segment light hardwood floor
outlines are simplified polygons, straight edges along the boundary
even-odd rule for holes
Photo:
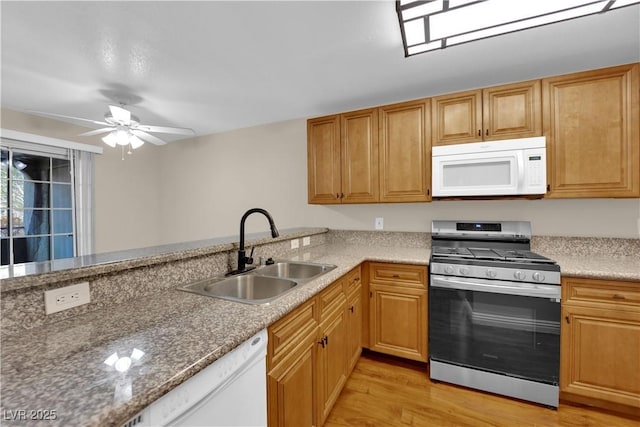
[[[424,427],[429,426],[445,427],[488,426],[506,427],[533,426],[552,426],[573,427],[577,426],[600,427],[639,427],[640,420],[577,406],[563,404],[556,410],[529,403],[442,383],[433,383],[429,380],[425,365],[367,352],[361,357],[324,425],[328,427],[361,426],[371,427],[404,426]]]

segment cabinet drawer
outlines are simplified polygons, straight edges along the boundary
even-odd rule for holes
[[[289,350],[295,347],[317,328],[318,324],[317,319],[317,301],[314,297],[278,321],[268,328],[268,367],[270,368],[274,366],[284,357],[289,353]]]
[[[360,265],[348,273],[344,278],[345,282],[345,290],[347,295],[349,299],[353,293],[361,290],[362,277],[361,276],[361,270]]]
[[[575,278],[565,278],[562,280],[563,292],[563,304],[610,304],[620,308],[626,307],[640,309],[640,282],[631,282],[607,280]]]
[[[346,298],[343,286],[344,281],[344,277],[335,282],[320,293],[318,298],[319,302],[320,322],[321,322],[328,318],[334,311],[344,309]]]
[[[425,266],[406,265],[385,263],[370,263],[370,282],[374,283],[389,284],[393,284],[426,289],[427,279],[427,270]]]

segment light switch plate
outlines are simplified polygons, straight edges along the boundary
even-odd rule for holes
[[[303,246],[307,246],[310,245],[310,237],[308,236],[304,237],[303,236],[302,242]]]
[[[295,249],[299,248],[299,239],[292,239],[291,242],[291,249]]]
[[[90,302],[90,295],[89,282],[83,282],[78,284],[51,290],[44,292],[45,308],[45,314],[50,314],[86,304]]]

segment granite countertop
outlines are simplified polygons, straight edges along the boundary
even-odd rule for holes
[[[561,276],[574,276],[598,279],[626,280],[631,281],[640,281],[640,257],[636,256],[577,255],[555,254],[546,255],[554,260],[561,266]]]
[[[155,400],[302,303],[365,260],[427,264],[431,253],[428,249],[375,247],[346,244],[325,244],[307,250],[302,261],[336,264],[337,268],[266,305],[249,305],[197,295],[173,289],[130,301],[122,305],[92,312],[33,329],[29,333],[4,338],[2,344],[2,395],[3,425],[119,426]],[[103,362],[116,351],[120,355],[130,355],[134,348],[145,353],[125,374],[119,373]],[[56,421],[13,421],[6,416],[8,411],[28,411],[45,410],[56,411]]]
[[[172,289],[33,329],[28,333],[3,338],[1,351],[2,369],[1,373],[3,425],[53,425],[46,421],[13,421],[7,418],[7,411],[55,410],[57,418],[53,424],[69,426],[119,426],[148,405],[308,299],[363,261],[395,262],[427,265],[430,257],[430,249],[389,247],[349,243],[328,243],[310,248],[291,260],[336,264],[337,268],[266,305],[249,305],[197,295]],[[640,264],[637,256],[606,257],[595,255],[583,256],[543,253],[559,262],[563,275],[640,281]],[[134,348],[145,353],[126,373],[119,373],[104,363],[111,354],[130,355]]]

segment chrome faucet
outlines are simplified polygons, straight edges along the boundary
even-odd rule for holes
[[[229,275],[239,274],[252,269],[254,267],[247,269],[246,266],[247,263],[252,264],[253,262],[252,255],[248,257],[246,255],[244,246],[245,242],[245,221],[250,214],[255,213],[260,213],[264,215],[269,222],[272,237],[275,238],[279,236],[279,233],[271,216],[266,210],[259,208],[252,208],[245,212],[241,219],[240,226],[240,236],[237,269],[226,274]],[[253,252],[252,248],[251,255]]]

